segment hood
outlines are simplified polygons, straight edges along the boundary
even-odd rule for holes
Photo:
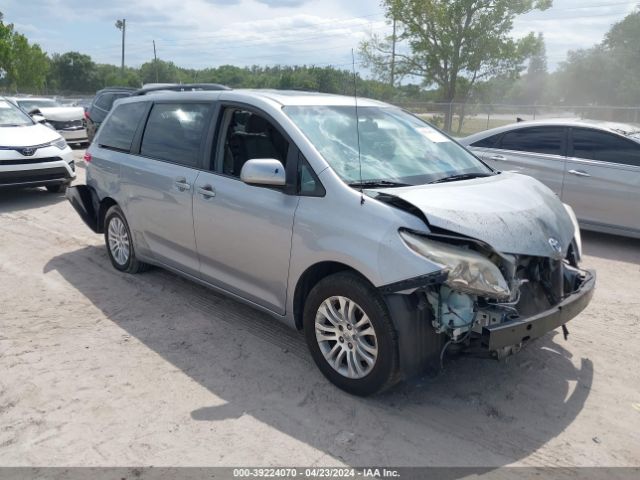
[[[40,108],[38,109],[47,120],[60,121],[65,121],[80,120],[84,118],[84,109],[81,107],[53,107],[49,108]]]
[[[503,173],[491,177],[448,183],[388,189],[376,189],[376,191],[402,199],[422,211],[431,226],[457,233],[485,242],[501,253],[545,257],[564,258],[575,235],[573,222],[559,198],[548,188],[533,178],[513,173]]]
[[[41,145],[51,142],[60,138],[60,136],[55,130],[39,124],[16,127],[0,127],[0,147],[21,147]]]

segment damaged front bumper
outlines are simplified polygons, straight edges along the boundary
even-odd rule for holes
[[[595,292],[596,276],[595,271],[583,271],[583,279],[578,288],[557,305],[539,314],[526,318],[521,318],[497,325],[483,327],[481,341],[483,347],[492,352],[502,350],[506,348],[521,345],[529,341],[542,336],[551,331],[564,325],[578,315],[588,306]]]

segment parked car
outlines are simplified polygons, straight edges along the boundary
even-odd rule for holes
[[[176,84],[154,83],[152,84],[145,84],[142,88],[138,89],[126,87],[111,87],[98,91],[91,104],[85,113],[89,141],[92,141],[100,126],[111,109],[115,101],[119,99],[134,95],[145,95],[150,93],[154,93],[174,91],[216,91],[228,88],[221,85],[215,84]]]
[[[482,159],[496,169],[514,171],[532,176],[547,185],[566,203],[572,206],[583,229],[640,238],[640,127],[624,124],[586,120],[560,119],[522,122],[482,132],[464,139],[460,142],[467,146]]]
[[[85,118],[88,140],[90,142],[92,142],[98,129],[110,111],[114,102],[118,99],[129,96],[137,89],[126,87],[108,87],[97,92],[89,107],[85,111]]]
[[[377,393],[432,366],[437,368],[447,349],[474,349],[500,357],[515,353],[525,343],[567,323],[587,306],[594,292],[595,274],[578,268],[581,255],[580,235],[574,215],[549,189],[529,176],[496,172],[437,129],[398,108],[370,100],[345,97],[295,92],[232,91],[149,94],[118,100],[87,152],[87,184],[70,189],[66,195],[91,230],[103,234],[111,262],[117,270],[134,274],[156,264],[261,309],[303,332],[312,355],[321,372],[339,387],[358,396]]]
[[[87,133],[84,123],[84,109],[80,107],[64,106],[52,99],[45,98],[23,97],[16,97],[9,99],[15,104],[32,116],[41,116],[44,120],[49,125],[65,138],[68,143],[81,144],[88,142]]]
[[[23,187],[44,186],[51,192],[59,193],[64,191],[69,184],[75,177],[75,168],[72,152],[65,140],[55,131],[34,121],[30,116],[5,98],[0,97],[0,187]]]

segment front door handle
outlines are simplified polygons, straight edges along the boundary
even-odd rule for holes
[[[490,160],[497,161],[507,161],[507,159],[505,156],[501,155],[494,155],[490,157]]]
[[[216,196],[216,195],[215,191],[211,185],[206,185],[199,187],[197,191],[201,195],[206,199],[208,199]]]
[[[585,177],[591,177],[591,175],[584,171],[580,170],[570,170],[569,173],[576,176]]]
[[[186,178],[178,178],[176,179],[175,180],[175,185],[178,189],[178,190],[182,192],[187,191],[191,189],[191,185],[186,181]]]

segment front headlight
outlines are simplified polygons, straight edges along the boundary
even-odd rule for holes
[[[51,145],[56,147],[61,150],[64,150],[67,146],[66,140],[62,137],[60,137],[60,138],[52,142],[51,141]]]
[[[408,247],[416,253],[439,265],[449,273],[446,283],[451,289],[483,297],[487,297],[495,299],[509,299],[511,295],[509,287],[504,277],[496,265],[480,254],[472,250],[456,247],[404,231],[400,231],[400,236]]]

